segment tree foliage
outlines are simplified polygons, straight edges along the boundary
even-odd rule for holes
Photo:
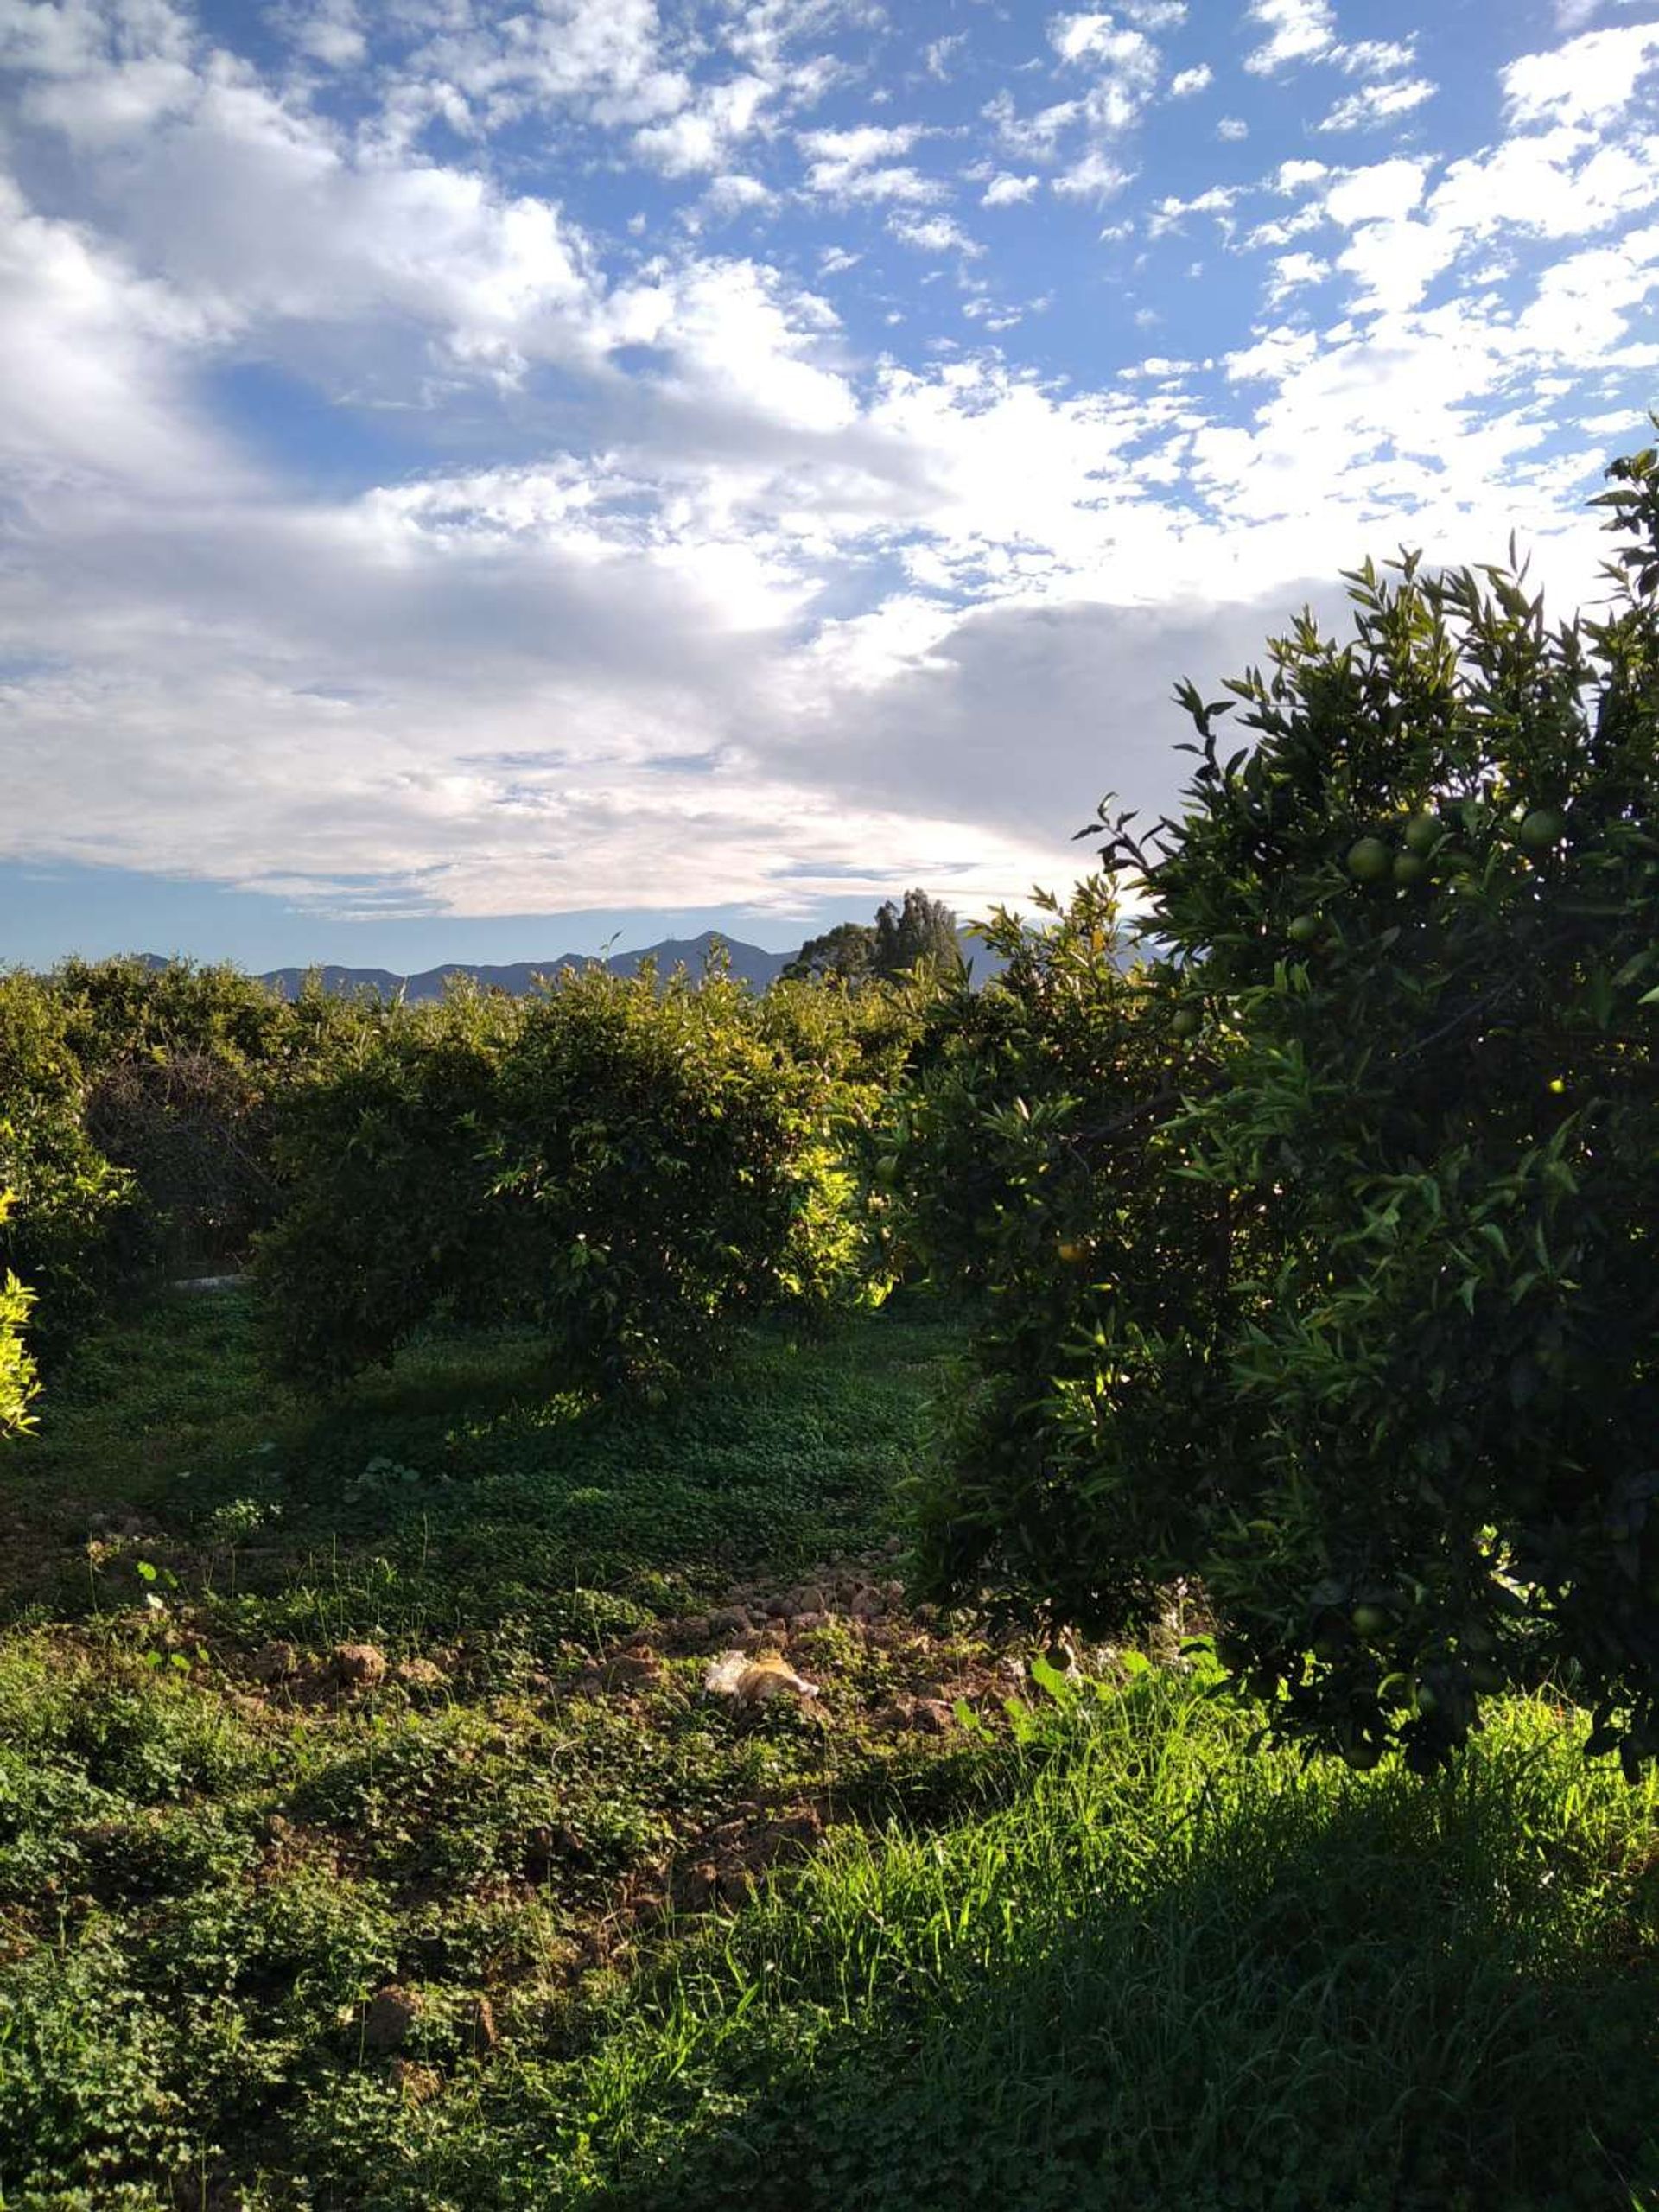
[[[1646,452],[1618,465],[1605,504],[1621,540],[1605,612],[1554,627],[1516,566],[1429,575],[1414,558],[1348,576],[1354,632],[1338,643],[1305,616],[1217,702],[1183,685],[1198,761],[1179,817],[1142,842],[1125,818],[1104,822],[1107,869],[1139,878],[1160,958],[1137,996],[1183,1062],[1177,1103],[1147,1065],[1126,1088],[1161,1102],[1116,1162],[1097,1149],[1126,1096],[1116,1069],[1085,1078],[1086,1115],[1065,1082],[1033,1080],[1027,1192],[1105,1160],[1088,1294],[1065,1306],[1018,1265],[991,1262],[1004,1345],[1030,1332],[1047,1355],[1025,1402],[993,1386],[969,1451],[931,1510],[935,1571],[949,1587],[1001,1581],[1103,1630],[1144,1619],[1160,1586],[1200,1576],[1230,1663],[1270,1704],[1279,1732],[1336,1745],[1363,1766],[1395,1742],[1419,1768],[1448,1757],[1476,1722],[1482,1693],[1552,1669],[1596,1709],[1595,1744],[1634,1763],[1659,1751],[1659,459]],[[1000,1196],[972,1230],[996,1251],[1011,1200]],[[1053,1061],[1046,1035],[1019,1049],[1033,1071]],[[1123,996],[1104,975],[1090,986],[1103,1012]],[[1034,1009],[1043,994],[1016,978],[1011,995]],[[1250,737],[1223,744],[1230,711]]]
[[[876,976],[893,980],[921,971],[949,976],[960,967],[957,917],[950,908],[918,888],[906,892],[901,907],[886,901],[874,918],[872,968]]]
[[[843,922],[820,936],[807,940],[782,972],[784,978],[792,981],[828,978],[852,987],[868,982],[874,973],[875,931],[873,925]]]
[[[33,1300],[16,1275],[8,1271],[0,1276],[0,1438],[16,1433],[31,1424],[30,1406],[37,1388],[35,1365],[25,1344],[23,1332]],[[0,1226],[3,1225],[12,1202],[11,1194],[0,1189]]]
[[[845,922],[806,942],[782,974],[791,980],[827,979],[854,988],[874,980],[897,983],[912,976],[953,977],[962,966],[956,913],[920,889],[906,891],[901,906],[885,901],[870,924]]]
[[[846,1126],[866,1111],[880,1067],[903,1047],[880,1021],[818,987],[789,986],[761,1001],[719,969],[702,978],[613,976],[597,967],[563,975],[530,1001],[461,992],[436,1008],[388,1008],[345,1067],[324,1069],[293,1095],[277,1148],[288,1196],[257,1263],[280,1364],[302,1379],[331,1381],[391,1356],[417,1326],[438,1315],[533,1319],[574,1380],[652,1389],[709,1357],[737,1317],[784,1301],[812,1309],[872,1294],[857,1186],[846,1159]]]

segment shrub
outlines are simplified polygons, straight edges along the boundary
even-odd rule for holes
[[[472,1310],[510,1309],[521,1271],[512,1264],[485,1148],[493,1126],[500,1057],[521,1016],[514,1001],[470,990],[453,993],[438,1007],[363,1004],[353,1033],[308,1060],[278,1103],[274,1159],[281,1192],[276,1225],[259,1240],[254,1266],[273,1363],[287,1376],[328,1384],[392,1357],[397,1347],[448,1300],[465,1297]]]
[[[841,1175],[833,1116],[844,1091],[848,1035],[826,1032],[822,1058],[787,1049],[745,987],[725,976],[616,978],[595,968],[566,978],[532,1005],[503,1071],[497,1191],[534,1209],[537,1306],[561,1354],[588,1380],[647,1385],[705,1360],[732,1319],[791,1297],[820,1304],[862,1284],[861,1254],[845,1226],[852,1183]]]
[[[840,1127],[874,1095],[871,1071],[900,1049],[880,1020],[811,992],[767,1008],[726,975],[618,977],[599,968],[563,975],[530,1002],[463,991],[435,1008],[383,1010],[353,1051],[297,1086],[283,1110],[276,1154],[288,1195],[257,1262],[279,1365],[294,1376],[330,1382],[391,1357],[417,1328],[441,1313],[474,1322],[531,1318],[546,1329],[558,1356],[582,1382],[652,1388],[708,1358],[737,1316],[784,1300],[814,1308],[865,1294],[868,1269]]]
[[[1047,924],[1034,928],[1000,913],[982,932],[1007,965],[981,993],[961,988],[937,995],[889,1119],[872,1141],[898,1266],[918,1259],[935,1281],[980,1297],[972,1358],[979,1380],[950,1414],[946,1448],[917,1495],[923,1578],[939,1592],[1009,1600],[1039,1591],[1046,1606],[1069,1622],[1090,1618],[1104,1576],[1128,1609],[1149,1618],[1161,1601],[1136,1548],[1121,1548],[1088,1501],[1089,1423],[1058,1418],[1109,1342],[1120,1363],[1138,1357],[1138,1338],[1119,1331],[1127,1313],[1173,1333],[1201,1328],[1217,1274],[1217,1209],[1188,1183],[1148,1169],[1149,1141],[1179,1094],[1183,1057],[1171,1041],[1162,999],[1125,961],[1126,947],[1110,885],[1096,877],[1081,883],[1065,906],[1043,897]]]
[[[1611,525],[1622,533],[1611,610],[1553,629],[1513,569],[1427,575],[1415,559],[1350,576],[1355,635],[1338,645],[1305,615],[1231,690],[1255,741],[1224,754],[1221,706],[1182,686],[1200,755],[1181,817],[1141,845],[1122,822],[1107,824],[1106,863],[1140,873],[1164,957],[1152,977],[1173,1044],[1190,1056],[1187,1103],[1160,1116],[1140,1174],[1186,1188],[1224,1225],[1205,1297],[1163,1297],[1148,1248],[1134,1248],[1091,1338],[1050,1337],[1050,1384],[1001,1523],[969,1522],[953,1565],[960,1580],[994,1550],[1024,1560],[1027,1588],[1062,1594],[1077,1618],[1109,1629],[1144,1611],[1147,1589],[1183,1573],[1204,1577],[1230,1665],[1268,1700],[1277,1732],[1337,1745],[1363,1766],[1397,1742],[1418,1768],[1448,1757],[1476,1721],[1482,1692],[1553,1669],[1595,1710],[1592,1745],[1636,1763],[1659,1750],[1659,1122],[1654,1051],[1659,988],[1659,457],[1649,451],[1615,466]]]
[[[0,1438],[16,1433],[31,1425],[29,1407],[36,1390],[35,1370],[22,1334],[34,1301],[16,1276],[9,1272],[0,1278]],[[10,1194],[0,1190],[0,1225],[3,1224],[11,1202]]]
[[[65,1005],[47,983],[20,970],[0,974],[0,1185],[14,1193],[17,1211],[0,1229],[0,1271],[16,1270],[29,1284],[38,1301],[33,1321],[36,1354],[48,1360],[60,1356],[76,1330],[104,1305],[118,1285],[144,1269],[153,1255],[152,1218],[130,1175],[105,1159],[84,1128],[86,1077],[69,1041]]]

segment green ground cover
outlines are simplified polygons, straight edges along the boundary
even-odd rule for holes
[[[957,1379],[960,1325],[918,1298],[814,1338],[757,1330],[731,1370],[658,1409],[596,1411],[560,1390],[531,1339],[433,1339],[321,1408],[260,1379],[249,1318],[236,1298],[167,1300],[92,1340],[44,1404],[41,1433],[0,1452],[0,2205],[298,2212],[298,2208],[711,2207],[1147,2206],[1201,2212],[1659,2205],[1659,1794],[1581,1760],[1575,1723],[1548,1698],[1505,1705],[1457,1772],[1433,1783],[1245,1751],[1257,1718],[1217,1697],[1205,1666],[1095,1653],[1066,1681],[980,1622],[909,1611],[893,1584],[904,1484]],[[822,1692],[747,1708],[703,1692],[709,1655],[734,1643],[785,1658]]]

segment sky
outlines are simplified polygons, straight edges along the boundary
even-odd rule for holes
[[[1182,782],[1174,680],[1235,674],[1305,602],[1339,623],[1341,569],[1410,544],[1438,562],[1498,559],[1515,530],[1560,612],[1596,594],[1604,545],[1583,504],[1659,394],[1659,4],[1628,0],[1135,0],[1083,11],[998,0],[0,0],[0,963],[138,948],[267,966],[321,957],[410,969],[449,958],[518,960],[715,927],[778,948],[918,884],[969,916],[1077,872],[1077,830],[1105,792],[1156,814]]]

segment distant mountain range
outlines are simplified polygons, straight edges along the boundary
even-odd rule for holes
[[[551,958],[496,965],[454,962],[404,976],[381,968],[322,964],[317,971],[292,966],[265,972],[258,979],[286,996],[296,996],[308,973],[319,972],[325,989],[343,995],[367,988],[391,997],[401,991],[410,1002],[440,1000],[448,980],[458,976],[518,995],[528,993],[538,976],[596,964],[616,975],[632,975],[649,959],[665,976],[682,965],[694,975],[701,974],[716,943],[723,946],[732,973],[759,993],[773,982],[795,955],[793,951],[775,952],[708,931],[690,939],[668,938],[652,945],[607,957],[568,953]],[[961,931],[963,956],[971,962],[976,980],[981,982],[1003,966],[981,943]],[[158,955],[140,955],[147,966],[162,967],[169,963]]]

